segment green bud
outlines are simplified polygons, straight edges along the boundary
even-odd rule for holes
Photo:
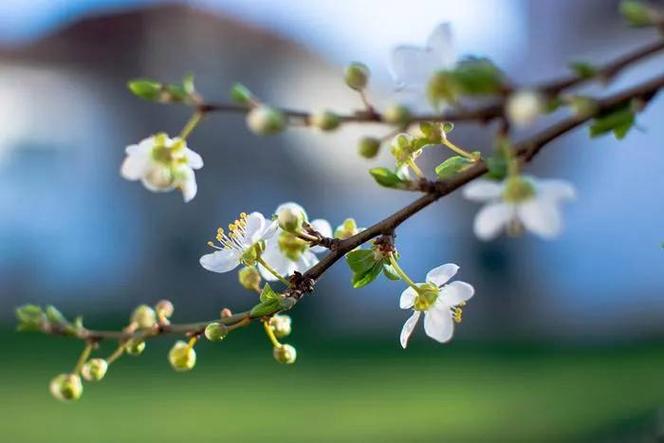
[[[657,12],[647,5],[639,1],[628,0],[620,2],[620,12],[628,23],[632,26],[637,27],[641,27],[653,25],[657,19]]]
[[[62,373],[51,380],[49,387],[51,393],[57,400],[66,401],[78,400],[81,396],[83,392],[83,387],[81,379],[78,375],[74,374]]]
[[[246,105],[250,105],[254,100],[253,95],[247,87],[239,83],[233,85],[231,92],[231,99],[235,102],[239,104]]]
[[[282,345],[274,347],[273,352],[274,359],[283,364],[292,364],[295,362],[297,355],[296,350],[293,346],[286,344],[282,344]]]
[[[254,266],[245,267],[238,271],[238,279],[240,283],[245,289],[252,290],[256,290],[260,288],[261,278],[260,274]]]
[[[363,90],[366,86],[368,82],[370,74],[369,68],[365,65],[361,63],[357,62],[353,62],[346,67],[345,72],[345,81],[348,86],[353,89],[358,91]]]
[[[269,321],[269,325],[272,329],[276,337],[281,338],[288,336],[291,332],[291,318],[286,315],[278,315],[278,314],[271,317]]]
[[[153,80],[149,79],[138,79],[129,81],[127,85],[129,89],[134,95],[138,97],[146,100],[155,101],[159,99],[162,91],[162,84]]]
[[[107,361],[101,358],[94,358],[89,360],[85,363],[81,369],[81,374],[85,380],[90,381],[98,381],[102,379],[105,375],[108,369],[108,365]]]
[[[127,341],[125,345],[125,352],[130,355],[136,356],[142,354],[145,349],[146,345],[144,340],[134,338]]]
[[[379,151],[381,143],[380,140],[374,137],[364,137],[360,139],[358,146],[358,153],[363,157],[369,159],[376,157]]]
[[[225,338],[228,333],[228,329],[225,325],[218,322],[212,322],[206,326],[204,333],[207,339],[212,342],[217,342],[221,341]]]
[[[345,239],[350,237],[360,232],[359,231],[356,221],[352,218],[347,218],[341,225],[337,226],[334,232],[334,237],[340,239]]]
[[[169,352],[168,359],[174,370],[181,372],[190,370],[195,366],[196,360],[196,353],[192,346],[191,346],[186,342],[180,340],[176,342]]]
[[[335,129],[339,127],[341,121],[338,115],[330,111],[327,110],[311,115],[311,124],[315,127],[321,130],[326,131],[330,131]]]
[[[281,111],[266,105],[261,105],[254,108],[248,113],[246,118],[247,124],[251,131],[259,135],[269,135],[278,133],[284,130],[287,123],[286,118]]]
[[[171,301],[163,299],[159,301],[155,306],[156,315],[160,318],[164,318],[168,319],[173,315],[174,311],[174,307]]]
[[[300,229],[305,220],[305,216],[302,211],[292,207],[288,206],[279,211],[277,215],[277,219],[280,227],[284,230],[290,232],[296,231]]]
[[[388,123],[398,125],[403,125],[409,122],[411,118],[411,113],[409,109],[405,106],[400,104],[393,104],[386,109],[384,113],[384,120]]]
[[[136,324],[139,328],[144,329],[148,329],[153,327],[157,323],[157,319],[155,311],[149,306],[144,304],[137,307],[133,312],[131,318],[131,322]]]

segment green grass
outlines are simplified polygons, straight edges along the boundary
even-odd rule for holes
[[[173,373],[165,361],[166,341],[150,346],[142,358],[123,358],[100,384],[86,384],[83,398],[76,404],[63,404],[51,399],[47,389],[49,378],[73,365],[79,344],[38,336],[20,337],[4,335],[1,383],[0,441],[7,442],[228,442],[336,442],[575,441],[590,441],[607,432],[620,432],[652,414],[664,401],[664,349],[645,347],[612,349],[550,348],[499,345],[482,347],[459,343],[444,348],[424,340],[402,353],[392,343],[318,344],[311,342],[299,346],[299,361],[293,367],[280,366],[272,361],[269,348],[262,341],[249,348],[245,343],[206,344],[199,349],[199,363],[192,373]]]

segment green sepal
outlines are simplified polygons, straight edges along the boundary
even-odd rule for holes
[[[377,183],[382,186],[390,188],[400,188],[404,186],[407,182],[407,180],[402,179],[394,172],[387,168],[381,167],[369,169],[369,172]]]
[[[128,81],[127,85],[129,90],[136,96],[143,99],[151,101],[155,101],[159,99],[162,88],[162,84],[152,79],[143,78],[141,79],[136,79]]]
[[[471,166],[474,162],[466,157],[460,156],[454,156],[447,159],[442,163],[438,165],[435,169],[436,173],[440,179],[445,179],[449,178],[466,169]]]
[[[240,83],[235,83],[231,89],[231,100],[239,104],[246,105],[250,104],[253,100],[253,95],[251,91],[244,85]]]
[[[266,283],[263,288],[260,295],[259,300],[262,302],[267,302],[273,300],[278,300],[279,298],[279,294],[272,289],[269,284]]]
[[[624,138],[635,123],[635,114],[630,105],[626,105],[618,108],[606,113],[604,113],[593,120],[593,123],[590,127],[590,137],[593,138],[612,132],[617,139],[620,140]]]

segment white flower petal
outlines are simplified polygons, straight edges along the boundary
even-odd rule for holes
[[[184,148],[184,154],[188,162],[188,166],[194,169],[199,169],[203,167],[203,160],[201,156],[194,151],[188,148]]]
[[[246,233],[245,239],[248,245],[252,245],[261,239],[261,237],[265,230],[266,221],[263,215],[259,212],[252,212],[247,216],[245,229]]]
[[[333,236],[332,232],[332,228],[330,224],[327,220],[321,219],[316,219],[310,223],[313,228],[322,235],[329,238]],[[326,251],[326,248],[321,246],[315,246],[310,248],[312,252],[316,253],[320,253]]]
[[[435,60],[433,52],[424,48],[407,45],[403,45],[393,49],[390,55],[390,71],[399,88],[408,87],[413,87],[418,89],[424,89],[434,71],[443,68],[439,60]]]
[[[300,211],[303,215],[305,221],[308,221],[307,214],[303,207],[300,205],[294,202],[288,202],[282,204],[278,206],[275,212],[278,215],[282,210],[287,209],[291,209],[296,211]]]
[[[266,242],[266,246],[265,250],[262,254],[262,258],[279,273],[282,275],[290,274],[290,267],[292,263],[288,258],[284,256],[280,249],[276,238],[272,238]],[[262,276],[268,281],[275,281],[278,279],[263,267],[259,265],[259,270]]]
[[[547,199],[537,198],[533,198],[518,205],[517,210],[518,217],[526,229],[543,238],[548,239],[552,238],[559,234],[562,228],[562,223],[561,216],[555,202]]]
[[[426,276],[426,281],[434,284],[439,287],[443,285],[458,272],[459,266],[453,263],[449,263],[437,267],[428,272]]]
[[[576,192],[574,187],[571,183],[564,180],[556,179],[540,179],[536,181],[536,191],[538,197],[545,198],[557,201],[565,201],[574,200],[576,197]]]
[[[514,215],[514,210],[513,206],[502,202],[497,203],[490,203],[481,208],[474,220],[474,232],[481,240],[490,240],[498,236],[503,229],[510,221]]]
[[[476,180],[466,185],[463,189],[463,196],[468,200],[482,202],[499,199],[504,191],[504,184],[487,180]]]
[[[431,33],[427,40],[427,47],[433,52],[434,58],[439,64],[438,69],[451,67],[456,61],[456,52],[450,23],[441,23]]]
[[[400,343],[403,349],[406,349],[408,341],[421,315],[421,311],[414,311],[412,315],[406,321],[403,326],[402,330],[400,334]]]
[[[238,251],[229,249],[222,249],[205,255],[200,258],[200,265],[207,270],[214,272],[222,273],[230,271],[237,267],[239,264],[239,255]]]
[[[304,251],[298,260],[295,262],[295,266],[293,270],[303,273],[307,271],[319,261],[317,257],[313,253],[309,251]]]
[[[440,300],[441,304],[450,307],[456,306],[468,300],[473,296],[475,291],[473,286],[463,281],[454,281],[444,286],[441,290],[438,300]]]
[[[426,334],[433,339],[441,343],[448,342],[452,337],[454,328],[454,324],[451,311],[446,307],[438,308],[435,307],[425,312],[424,327]]]
[[[121,168],[121,174],[125,179],[134,181],[142,178],[146,173],[150,164],[150,159],[149,155],[140,153],[139,152],[128,155],[123,162]]]
[[[179,185],[183,195],[184,201],[187,202],[191,201],[197,194],[197,184],[193,170],[187,168],[185,171],[184,176]]]
[[[409,286],[402,293],[400,297],[400,309],[409,309],[413,306],[417,293],[413,288]]]
[[[274,220],[269,222],[266,220],[267,223],[260,237],[265,240],[272,238],[279,230],[279,225],[277,220]]]

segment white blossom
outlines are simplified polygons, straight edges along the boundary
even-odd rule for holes
[[[209,271],[221,273],[229,272],[241,264],[253,264],[263,247],[263,243],[273,237],[277,230],[278,226],[277,222],[268,220],[259,212],[253,212],[248,215],[244,213],[240,214],[240,218],[230,225],[228,235],[222,228],[218,228],[216,239],[219,246],[209,241],[209,246],[216,248],[215,252],[201,256],[200,261],[201,266]]]
[[[465,304],[474,294],[474,287],[466,282],[458,281],[448,282],[457,272],[459,268],[456,264],[449,263],[432,269],[426,276],[426,282],[416,284],[417,290],[411,286],[402,292],[400,299],[400,309],[413,309],[413,314],[407,320],[403,326],[400,336],[400,344],[405,350],[409,339],[423,312],[424,314],[424,327],[426,335],[441,343],[447,342],[453,337],[454,323],[460,323],[462,319],[462,308]]]
[[[147,138],[136,144],[126,147],[127,156],[121,165],[121,175],[130,181],[140,180],[147,189],[154,192],[165,192],[177,189],[181,190],[185,202],[191,201],[197,193],[197,187],[194,170],[203,168],[203,161],[200,155],[187,147],[186,142],[178,137],[170,138],[165,134],[161,133]]]
[[[290,275],[297,271],[303,273],[319,261],[315,254],[322,252],[326,249],[320,246],[310,247],[306,241],[279,227],[276,234],[267,240],[262,257],[281,275]],[[309,223],[315,230],[325,237],[332,237],[332,227],[325,219],[318,219],[308,222],[306,211],[296,203],[289,202],[279,206],[275,212],[278,218],[281,212],[300,213],[305,222]],[[263,278],[269,281],[273,281],[277,278],[262,266],[258,265]]]
[[[476,215],[474,222],[474,232],[481,240],[490,240],[495,238],[504,230],[511,232],[518,233],[522,227],[543,238],[550,239],[559,234],[562,229],[562,218],[559,207],[562,202],[573,200],[575,196],[575,189],[571,184],[563,180],[553,179],[537,179],[533,177],[518,176],[508,178],[502,182],[495,182],[487,180],[478,180],[467,185],[464,189],[464,196],[469,200],[486,203]]]

